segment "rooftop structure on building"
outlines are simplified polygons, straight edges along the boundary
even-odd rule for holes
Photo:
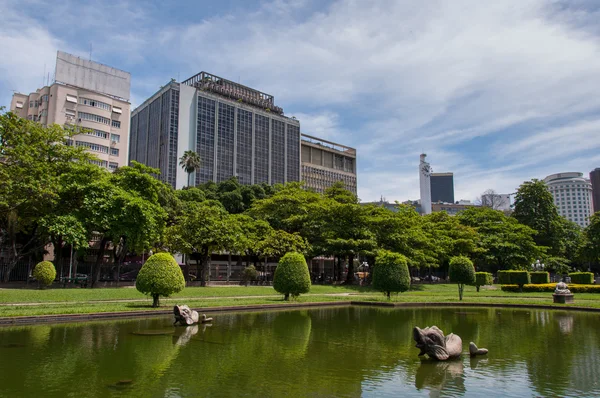
[[[468,208],[476,206],[469,201],[462,200],[455,203],[432,203],[432,212],[445,212],[452,216],[453,216]]]
[[[9,110],[13,113],[46,126],[54,124],[65,125],[73,125],[83,128],[85,133],[74,136],[71,142],[75,145],[84,147],[98,157],[95,163],[110,170],[114,170],[118,167],[127,164],[127,153],[130,112],[129,96],[130,92],[130,73],[59,51],[57,55],[55,72],[53,81],[48,80],[46,85],[29,94],[14,93]]]
[[[488,207],[496,210],[507,211],[511,211],[511,194],[506,194],[488,193],[486,194],[482,194],[481,199],[481,205],[484,207]]]
[[[583,228],[589,225],[589,217],[593,214],[592,207],[592,186],[591,181],[583,177],[583,173],[577,172],[568,172],[549,175],[544,180],[548,188],[554,199],[554,202],[558,209],[559,214],[576,223]]]
[[[160,179],[179,189],[187,185],[187,174],[178,164],[185,151],[192,150],[201,156],[201,167],[192,174],[192,186],[211,181],[220,182],[236,176],[241,184],[253,184],[264,183],[273,184],[300,181],[300,122],[294,118],[285,117],[282,108],[276,105],[273,96],[206,72],[202,72],[180,83],[171,81],[132,112],[129,159],[160,169]]]
[[[302,178],[306,188],[322,193],[328,188],[338,181],[342,181],[346,189],[357,195],[356,151],[356,149],[312,136],[303,134],[301,136],[301,152]]]
[[[391,203],[388,201],[382,196],[379,201],[367,202],[362,202],[359,204],[364,205],[372,205],[385,208],[394,212],[398,212],[399,208],[398,204],[396,203]]]

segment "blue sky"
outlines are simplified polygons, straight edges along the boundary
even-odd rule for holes
[[[132,104],[136,106],[172,78],[182,80],[204,70],[273,94],[279,106],[300,120],[303,132],[358,148],[359,197],[365,202],[383,196],[391,201],[418,198],[418,158],[424,150],[435,172],[455,172],[455,198],[474,199],[487,189],[510,194],[524,181],[558,172],[577,171],[588,173],[600,163],[600,1],[505,0],[492,2],[478,0],[400,1],[239,0],[203,1],[82,1],[0,0],[0,104],[8,106],[13,90],[28,93],[42,85],[44,70],[53,70],[57,49],[88,58],[92,45],[92,59],[132,73]]]

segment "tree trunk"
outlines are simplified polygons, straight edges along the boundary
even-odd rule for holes
[[[202,259],[198,266],[197,273],[197,277],[199,277],[200,278],[201,286],[204,287],[206,286],[206,273],[207,265],[210,260],[210,256],[209,249],[207,246],[203,251],[202,255]]]
[[[285,293],[284,298],[285,301],[289,301],[289,293]]]
[[[96,261],[93,272],[91,283],[91,288],[94,288],[99,281],[100,276],[101,272],[101,268],[103,263],[106,245],[108,241],[108,238],[103,236],[101,240]]]
[[[59,279],[62,278],[63,265],[62,262],[62,237],[59,237],[54,241],[52,243],[54,251],[54,265],[56,270],[59,270]]]
[[[387,291],[389,292],[386,292],[387,296],[387,299],[390,300],[391,300],[391,292]]]
[[[354,256],[355,255],[352,254],[348,255],[348,270],[346,278],[346,284],[353,284],[354,282]]]
[[[480,287],[478,284],[476,287],[476,291],[479,292],[480,291]]]
[[[463,297],[463,293],[464,285],[462,284],[458,284],[459,294],[459,299],[461,302]]]
[[[226,282],[229,282],[230,275],[231,269],[232,260],[231,257],[231,253],[228,253],[228,262],[227,269]]]
[[[187,186],[190,187],[190,181],[191,173],[188,173],[188,179]]]
[[[153,305],[151,306],[155,308],[159,307],[159,295],[157,294],[153,294],[155,295],[152,295],[153,301]]]

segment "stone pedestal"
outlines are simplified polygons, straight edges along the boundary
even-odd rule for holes
[[[574,295],[572,294],[553,294],[553,302],[556,303],[560,303],[564,304],[569,303],[573,303],[574,301]]]

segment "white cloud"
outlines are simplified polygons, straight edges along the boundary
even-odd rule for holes
[[[456,198],[473,198],[490,187],[499,192],[513,191],[522,181],[568,167],[583,171],[593,168],[591,152],[600,148],[594,135],[600,110],[600,32],[596,23],[599,10],[586,8],[585,2],[549,2],[542,0],[489,2],[466,0],[416,2],[411,0],[337,1],[311,12],[315,2],[303,0],[263,2],[255,11],[235,14],[203,15],[194,23],[179,23],[169,16],[153,15],[155,6],[142,7],[133,2],[122,1],[112,8],[63,6],[64,19],[82,31],[87,27],[78,21],[88,21],[95,30],[108,26],[109,40],[94,46],[100,55],[112,55],[122,60],[133,74],[132,98],[143,100],[172,77],[186,78],[204,69],[274,95],[279,105],[298,116],[304,132],[358,148],[359,197],[372,201],[382,194],[392,201],[418,197],[418,153],[426,151],[435,170],[455,172]],[[11,44],[11,54],[20,46],[32,55],[34,46],[57,47],[59,41],[41,27],[42,31],[27,33],[28,42]],[[25,60],[25,71],[11,71],[17,81],[35,73],[34,61]],[[0,37],[14,37],[13,28],[1,24]],[[7,60],[0,62],[0,68],[15,67]]]

